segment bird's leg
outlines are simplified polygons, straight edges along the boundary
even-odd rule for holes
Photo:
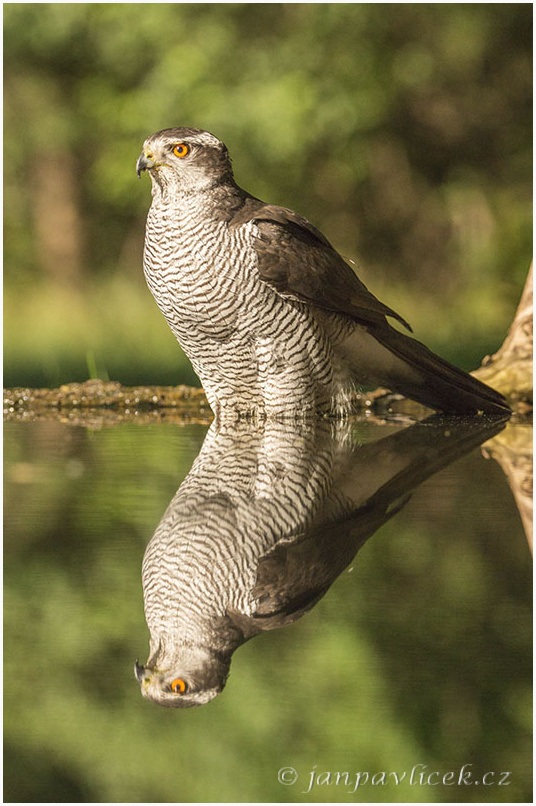
[[[307,358],[307,353],[303,352],[297,356],[288,354],[288,344],[268,337],[256,337],[255,348],[258,370],[258,382],[267,418],[283,417],[302,420],[314,416],[318,404],[315,379]]]

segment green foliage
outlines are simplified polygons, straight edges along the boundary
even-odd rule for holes
[[[371,288],[412,322],[418,335],[469,368],[500,344],[515,308],[529,262],[531,230],[531,8],[529,4],[156,4],[12,4],[5,5],[5,262],[8,303],[17,309],[5,332],[9,383],[27,384],[48,374],[30,350],[49,313],[26,304],[32,289],[46,283],[45,298],[59,296],[51,317],[58,322],[58,336],[51,335],[62,382],[77,376],[89,346],[65,335],[61,288],[71,285],[93,326],[87,335],[98,366],[115,337],[105,311],[95,304],[94,290],[116,273],[128,283],[141,273],[144,217],[150,199],[147,181],[137,182],[133,168],[145,136],[163,127],[184,124],[208,128],[226,141],[234,158],[237,180],[254,194],[298,210],[313,220],[345,255],[363,261],[359,271]],[[121,358],[121,372],[134,374],[128,351]],[[154,371],[168,373],[167,360],[154,356]],[[30,333],[26,352],[18,344],[22,331]],[[154,303],[147,292],[144,307],[149,320]],[[123,330],[126,341],[137,338],[134,327]]]
[[[14,338],[4,358],[5,386],[17,385],[19,379],[25,386],[56,387],[67,380],[82,382],[91,377],[114,380],[132,386],[142,383],[172,385],[181,382],[193,385],[200,385],[195,374],[145,287],[139,280],[114,275],[92,285],[81,295],[70,287],[39,283],[27,288],[23,305],[24,315],[34,327],[21,327],[21,303],[14,289],[6,288],[4,296],[4,327]]]
[[[498,466],[477,454],[463,459],[418,489],[406,507],[372,537],[314,610],[292,626],[256,637],[237,651],[225,692],[208,706],[183,712],[160,708],[142,699],[133,674],[133,660],[145,659],[149,641],[142,608],[141,563],[145,546],[202,443],[205,427],[123,425],[94,432],[55,423],[6,424],[5,519],[5,681],[6,802],[421,802],[463,801],[523,802],[530,797],[530,574],[529,553],[510,492]],[[509,787],[369,786],[352,795],[345,786],[317,786],[307,795],[311,771],[410,771],[415,764],[426,764],[429,772],[455,770],[470,762],[476,775],[492,769],[512,771]],[[300,783],[285,787],[276,781],[279,768],[295,767]],[[360,425],[359,439],[371,439],[371,427]]]

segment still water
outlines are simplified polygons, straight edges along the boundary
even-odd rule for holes
[[[531,554],[506,467],[520,467],[515,450],[532,442],[526,425],[495,426],[431,419],[420,424],[356,421],[346,427],[243,424],[219,430],[201,425],[125,423],[93,429],[52,421],[5,424],[5,800],[15,802],[531,802]],[[525,476],[516,491],[523,512]]]

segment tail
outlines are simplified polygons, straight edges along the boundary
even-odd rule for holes
[[[370,329],[369,333],[382,345],[414,371],[405,374],[397,372],[393,391],[398,392],[431,408],[447,414],[467,415],[481,412],[495,418],[512,412],[503,395],[435,354],[423,344],[388,326],[376,329]],[[391,389],[388,377],[384,384]]]

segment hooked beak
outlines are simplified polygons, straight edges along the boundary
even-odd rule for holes
[[[136,167],[136,171],[139,179],[140,178],[142,172],[155,166],[155,162],[152,158],[152,155],[142,152],[139,157],[137,161]]]
[[[146,676],[146,671],[144,666],[139,664],[138,658],[136,659],[134,667],[135,676],[138,681],[141,685]]]

